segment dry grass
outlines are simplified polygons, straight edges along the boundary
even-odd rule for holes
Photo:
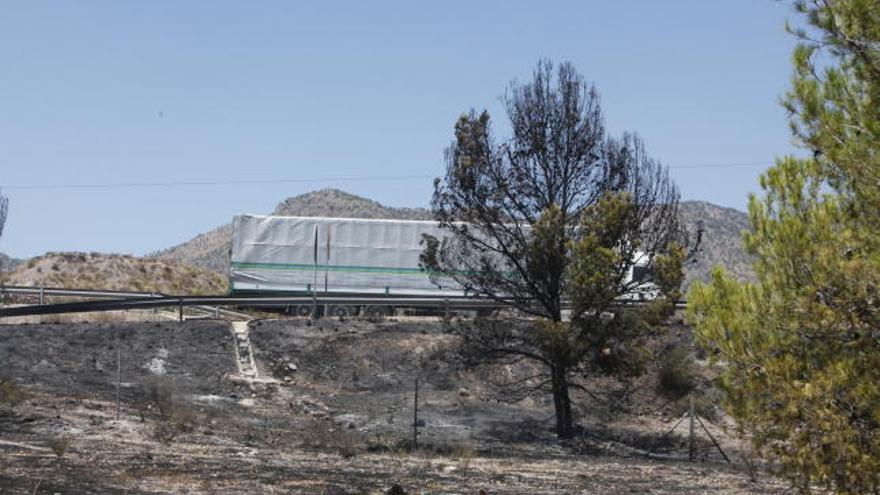
[[[72,441],[71,436],[62,435],[50,438],[47,443],[48,446],[57,457],[62,457],[65,453],[69,447]]]
[[[51,253],[32,259],[9,274],[6,282],[15,285],[93,289],[127,290],[173,294],[221,294],[227,291],[227,281],[219,274],[212,271],[167,261],[139,258],[122,254],[75,253]]]
[[[18,384],[16,381],[10,378],[0,377],[0,415],[7,414],[14,408],[22,403],[27,399],[28,395]]]

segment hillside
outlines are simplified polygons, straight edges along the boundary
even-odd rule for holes
[[[701,201],[686,201],[681,203],[681,212],[684,222],[691,232],[695,232],[698,221],[703,220],[704,233],[699,253],[695,260],[685,268],[685,286],[696,280],[707,280],[713,266],[721,266],[741,280],[753,280],[754,276],[749,258],[743,250],[741,240],[743,230],[750,229],[747,213]]]
[[[17,285],[92,289],[127,290],[173,294],[221,294],[227,291],[226,280],[215,272],[168,261],[145,259],[124,255],[92,253],[48,253],[19,266],[6,276],[6,284]]]
[[[682,215],[687,226],[694,231],[699,220],[703,220],[705,232],[701,252],[697,260],[686,268],[686,285],[696,279],[706,279],[713,265],[721,265],[741,279],[751,279],[752,273],[748,260],[741,247],[741,231],[749,227],[746,213],[700,201],[686,201],[681,204]],[[377,202],[335,189],[323,189],[283,200],[274,211],[274,215],[407,219],[431,219],[429,211],[422,208],[404,208],[388,207]],[[152,255],[152,258],[191,265],[215,271],[225,276],[228,268],[228,255],[231,236],[231,226],[227,224],[197,236],[191,240]]]
[[[686,427],[667,435],[671,424],[682,414],[686,397],[673,402],[657,394],[658,372],[652,361],[635,390],[596,376],[581,377],[592,388],[590,396],[572,391],[582,433],[575,439],[559,442],[553,434],[553,400],[545,391],[513,404],[492,387],[496,380],[530,376],[535,365],[477,364],[461,356],[462,341],[442,321],[382,321],[324,319],[315,323],[308,320],[258,320],[246,325],[247,341],[233,339],[228,323],[217,321],[4,325],[0,353],[4,376],[13,377],[10,396],[28,394],[5,417],[0,412],[0,494],[127,494],[168,493],[363,494],[478,493],[559,494],[563,493],[746,494],[784,493],[784,483],[765,472],[750,481],[739,441],[719,425],[733,426],[721,415],[706,424],[735,464],[726,464],[707,437],[698,433],[695,446],[700,463],[687,463]],[[412,453],[414,382],[419,378],[419,450]],[[243,375],[236,364],[242,351],[252,356],[257,376]],[[660,333],[675,341],[681,328]],[[707,405],[700,413],[713,416],[714,406]]]
[[[276,208],[273,214],[284,216],[313,216],[388,219],[423,220],[431,220],[431,213],[423,208],[403,208],[386,206],[375,201],[335,189],[330,188],[312,192],[284,200]]]

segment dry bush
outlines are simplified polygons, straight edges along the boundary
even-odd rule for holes
[[[306,430],[302,444],[307,447],[322,450],[327,450],[335,452],[344,458],[348,459],[356,456],[365,449],[364,443],[362,440],[361,435],[356,432],[342,429],[337,427],[327,428],[320,424],[315,424],[313,427]]]
[[[458,460],[463,475],[467,478],[470,472],[471,461],[475,456],[475,450],[468,439],[465,439],[454,445],[451,455],[454,458]]]
[[[694,409],[696,414],[701,417],[714,422],[719,417],[718,409],[721,399],[719,390],[711,389],[702,393],[694,393]],[[672,404],[671,413],[674,417],[679,417],[689,410],[689,401],[688,397],[683,397]]]
[[[412,449],[412,444],[410,439],[399,438],[395,436],[385,433],[376,433],[367,441],[366,450],[370,452],[381,453],[388,453],[397,454],[410,452]]]
[[[20,387],[16,381],[10,378],[0,377],[0,416],[11,413],[11,410],[23,402],[27,399],[27,393]]]
[[[197,422],[197,415],[190,405],[181,399],[176,387],[172,381],[163,377],[157,377],[147,382],[147,392],[150,403],[156,414],[157,420],[152,432],[153,438],[164,443],[170,442],[180,434],[193,431]]]
[[[48,446],[57,457],[62,457],[70,445],[71,443],[71,437],[64,435],[63,435],[50,438],[47,443]]]
[[[279,449],[291,443],[291,439],[290,430],[281,427],[273,420],[267,417],[263,419],[262,426],[260,429],[260,436],[259,438],[265,445],[274,449]]]
[[[676,346],[662,357],[658,373],[658,390],[660,394],[670,398],[679,398],[685,396],[695,388],[697,381],[697,371],[695,361],[688,348],[681,346]]]

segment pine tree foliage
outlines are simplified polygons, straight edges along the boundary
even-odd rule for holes
[[[859,0],[813,0],[794,4],[807,21],[806,27],[790,30],[801,40],[793,55],[794,71],[792,86],[784,101],[796,139],[813,155],[810,159],[782,158],[760,178],[763,197],[752,196],[749,207],[752,230],[743,236],[746,249],[755,256],[756,284],[742,284],[717,269],[709,284],[697,284],[688,294],[691,321],[696,325],[698,341],[724,366],[723,384],[728,408],[761,453],[777,463],[800,491],[807,492],[819,486],[843,493],[880,493],[880,2]]]

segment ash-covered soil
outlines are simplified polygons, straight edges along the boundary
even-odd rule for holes
[[[327,320],[315,323],[292,320],[253,323],[250,334],[262,373],[274,375],[327,408],[327,416],[340,427],[400,443],[409,442],[412,437],[413,407],[416,379],[419,380],[419,418],[426,426],[419,431],[421,445],[432,450],[451,451],[462,445],[487,453],[497,450],[507,450],[522,443],[532,449],[538,444],[555,444],[551,428],[552,408],[531,401],[513,406],[498,400],[484,389],[483,382],[487,368],[467,369],[456,350],[458,338],[445,332],[442,323],[345,321]]]
[[[700,463],[685,463],[686,452],[665,450],[653,457],[635,439],[661,437],[669,418],[634,416],[600,426],[593,424],[579,442],[558,443],[552,435],[552,409],[542,397],[514,405],[497,402],[484,384],[488,374],[521,371],[467,366],[455,351],[457,342],[439,322],[330,320],[253,321],[249,337],[261,377],[251,383],[236,374],[234,341],[227,322],[144,323],[0,326],[0,376],[13,379],[27,397],[13,409],[0,410],[0,493],[386,493],[398,484],[403,493],[609,493],[779,493],[785,486],[765,474],[753,483],[739,460],[732,466],[709,454],[707,439],[702,441]],[[420,380],[420,451],[411,452],[414,380]],[[117,345],[121,358],[121,415],[116,419],[115,394]]]
[[[39,325],[0,325],[0,375],[15,378],[32,389],[79,399],[115,399],[117,375],[117,346],[119,350],[121,399],[126,402],[134,401],[141,402],[145,399],[146,384],[157,377],[166,377],[179,392],[189,394],[223,394],[231,390],[230,384],[222,379],[224,375],[236,371],[229,324],[221,321],[191,321],[182,325],[176,322],[47,324]]]

